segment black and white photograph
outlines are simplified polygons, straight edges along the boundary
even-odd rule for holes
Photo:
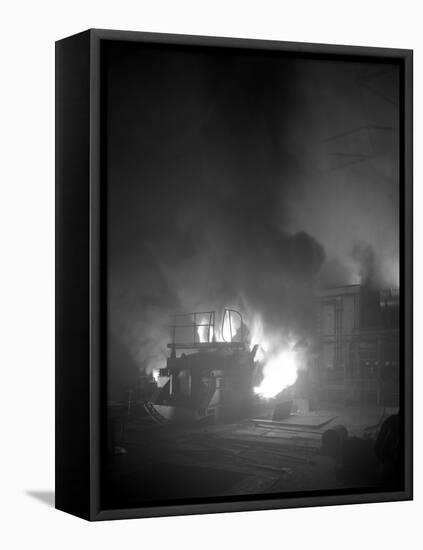
[[[58,550],[227,550],[394,550],[419,548],[423,510],[423,413],[420,333],[423,309],[422,184],[423,66],[420,6],[415,0],[295,1],[201,0],[23,1],[2,5],[0,115],[0,243],[2,263],[0,293],[2,391],[1,395],[0,548]]]
[[[102,180],[105,189],[104,225],[107,236],[103,266],[107,304],[103,430],[101,507],[111,509],[238,499],[392,492],[404,490],[404,356],[401,350],[402,305],[400,230],[402,114],[402,67],[392,59],[312,55],[250,48],[198,46],[107,40],[101,45]]]

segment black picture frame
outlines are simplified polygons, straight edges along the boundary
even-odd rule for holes
[[[101,520],[285,508],[407,500],[412,499],[413,462],[412,457],[413,407],[412,394],[413,295],[412,284],[412,170],[413,138],[412,121],[413,55],[412,50],[207,37],[92,29],[56,42],[56,388],[56,508],[88,520]],[[401,350],[404,372],[401,394],[401,407],[404,430],[404,486],[402,491],[367,493],[356,491],[330,491],[298,496],[267,495],[259,497],[210,499],[206,502],[191,502],[123,509],[101,509],[101,467],[100,460],[104,438],[101,420],[105,408],[102,395],[105,339],[104,322],[107,310],[103,264],[106,252],[105,197],[100,183],[107,170],[100,137],[106,123],[101,103],[101,48],[105,41],[143,42],[194,47],[237,48],[296,54],[310,58],[369,59],[394,62],[400,64],[401,84],[400,172],[401,196],[400,204]]]

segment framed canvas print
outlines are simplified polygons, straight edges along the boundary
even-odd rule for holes
[[[323,45],[96,30],[91,30],[56,42],[56,508],[92,520],[412,499],[412,52],[408,50]]]

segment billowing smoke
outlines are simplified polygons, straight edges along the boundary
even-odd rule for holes
[[[304,60],[297,74],[302,106],[293,129],[292,153],[302,161],[302,173],[283,206],[290,231],[306,230],[325,246],[326,260],[319,277],[322,286],[362,283],[378,287],[399,286],[399,68],[391,65],[377,65],[361,63],[311,63]]]
[[[378,287],[378,282],[384,280],[383,273],[380,272],[381,268],[381,264],[378,260],[378,257],[374,249],[370,244],[361,242],[355,242],[351,252],[351,258],[357,265],[359,270],[358,273],[361,283],[367,287]]]
[[[367,71],[387,70],[393,83],[385,94],[394,93],[397,79],[395,67],[372,67],[352,62],[345,69],[332,62],[320,61],[315,67],[306,61],[233,50],[229,56],[216,49],[169,52],[165,47],[145,46],[134,52],[123,44],[111,46],[107,54],[107,137],[109,252],[109,334],[128,350],[137,367],[147,371],[165,364],[169,314],[201,310],[221,310],[225,305],[242,310],[248,323],[254,313],[261,315],[264,325],[299,339],[307,339],[313,330],[313,298],[319,285],[349,284],[369,276],[381,283],[388,263],[395,272],[398,257],[397,206],[396,107],[367,88],[374,78]]]

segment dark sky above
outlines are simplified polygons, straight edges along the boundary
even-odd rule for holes
[[[112,339],[127,349],[140,366],[149,366],[162,351],[167,338],[165,324],[169,313],[202,309],[219,309],[226,305],[260,313],[268,324],[302,335],[310,331],[310,306],[315,287],[363,282],[377,286],[398,285],[398,176],[399,74],[396,65],[287,58],[279,54],[241,50],[168,48],[164,46],[114,42],[107,45],[103,75],[106,93],[107,145],[109,316]]]

